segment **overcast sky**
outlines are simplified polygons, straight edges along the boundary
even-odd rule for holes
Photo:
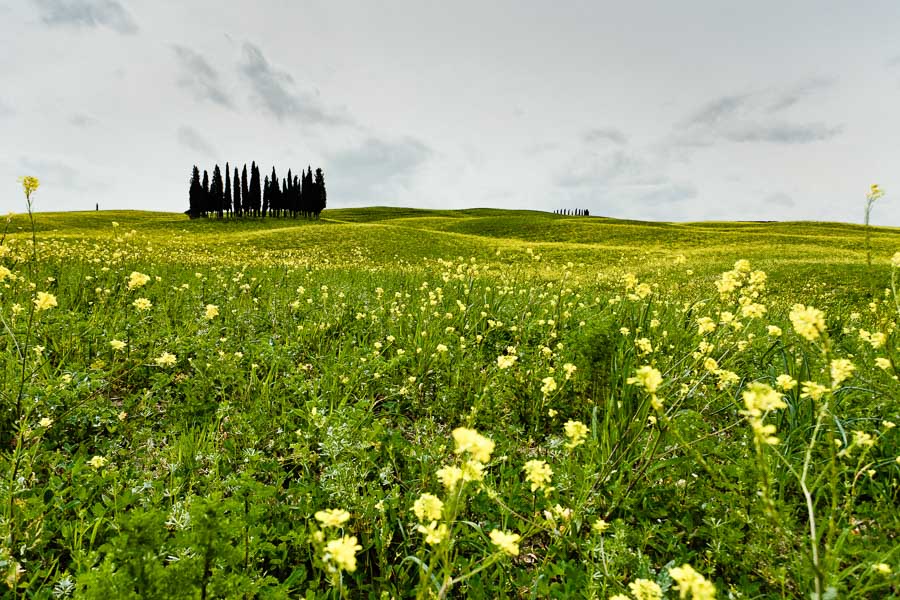
[[[416,0],[373,2],[255,0],[0,0],[0,211],[22,211],[25,203],[15,178],[30,174],[42,179],[35,201],[38,210],[135,208],[174,211],[186,210],[190,167],[259,162],[264,173],[313,166],[325,170],[329,207],[384,205],[428,207],[587,208],[596,215],[673,221],[810,219],[861,222],[867,186],[878,182],[888,193],[873,210],[873,224],[900,224],[900,1],[645,1],[621,2]]]

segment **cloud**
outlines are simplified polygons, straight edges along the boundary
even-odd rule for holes
[[[839,135],[843,130],[843,126],[829,126],[820,122],[803,124],[780,123],[764,124],[751,124],[723,133],[725,139],[735,142],[767,142],[781,144],[801,144],[827,140]]]
[[[212,157],[216,154],[213,147],[199,132],[188,126],[181,126],[178,130],[177,135],[178,141],[187,148],[206,157]]]
[[[626,137],[622,132],[614,128],[597,128],[587,131],[583,136],[583,141],[587,143],[604,142],[611,142],[615,144],[622,145],[626,143]]]
[[[104,26],[114,30],[121,34],[135,34],[138,30],[138,26],[125,8],[116,0],[33,0],[37,6],[44,23],[51,26],[69,26],[94,28]]]
[[[0,99],[0,117],[10,116],[14,114],[15,112],[11,106]]]
[[[355,203],[364,202],[388,202],[392,200],[391,196],[404,189],[408,189],[412,179],[418,170],[433,154],[430,148],[417,139],[406,137],[394,140],[387,140],[369,137],[355,147],[347,148],[332,154],[328,161],[329,172],[334,174],[335,187],[342,197],[342,201]]]
[[[556,185],[566,188],[580,188],[603,187],[613,185],[656,185],[664,181],[647,162],[634,154],[617,149],[609,152],[578,152],[559,170],[554,178]]]
[[[763,200],[764,203],[784,207],[794,207],[796,203],[790,196],[782,192],[778,192],[766,196]]]
[[[657,184],[632,190],[631,194],[636,202],[643,205],[660,206],[666,206],[695,198],[698,194],[698,190],[696,186],[689,182],[685,183],[666,180]]]
[[[271,65],[258,47],[246,41],[243,46],[243,59],[239,66],[239,71],[251,84],[257,98],[266,110],[280,120],[289,117],[296,118],[305,123],[319,125],[334,125],[347,124],[351,122],[348,117],[336,114],[325,108],[315,95],[302,91],[293,91],[294,78],[288,73],[278,70]]]
[[[688,127],[701,126],[711,127],[727,121],[744,110],[750,98],[750,95],[732,95],[721,97],[711,101],[699,109],[686,120],[684,126]]]
[[[600,201],[608,208],[615,206],[624,214],[637,212],[650,219],[650,213],[642,212],[649,208],[667,207],[694,198],[699,194],[696,186],[690,182],[674,180],[665,174],[665,165],[632,151],[627,151],[617,147],[611,150],[590,152],[579,151],[571,156],[570,160],[557,171],[553,179],[555,189],[569,202],[597,205]]]
[[[833,86],[832,80],[812,79],[787,90],[772,92],[762,92],[722,96],[709,102],[690,115],[678,126],[669,144],[675,147],[708,146],[721,141],[744,143],[804,144],[831,139],[843,132],[843,125],[830,125],[820,122],[796,122],[782,115],[814,93]]]
[[[88,115],[79,113],[77,114],[73,114],[68,120],[69,124],[78,127],[87,127],[95,125],[99,122],[96,119]]]
[[[833,79],[819,78],[813,78],[775,95],[766,110],[770,113],[776,113],[789,109],[801,101],[816,93],[827,90],[833,87],[835,83]]]
[[[21,157],[19,161],[22,172],[39,178],[41,185],[47,188],[55,188],[73,190],[86,190],[94,187],[92,183],[85,180],[77,169],[59,159],[43,158]]]
[[[177,82],[178,86],[191,92],[195,98],[201,101],[207,100],[225,107],[233,108],[233,104],[221,84],[218,72],[212,67],[202,55],[186,47],[178,45],[173,45],[174,52],[179,61],[181,74]]]

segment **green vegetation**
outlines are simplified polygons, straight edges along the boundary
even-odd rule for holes
[[[191,220],[180,214],[133,212],[35,213],[36,248],[28,214],[9,217],[0,247],[0,589],[13,598],[678,598],[764,598],[868,598],[900,595],[899,411],[900,230],[825,223],[650,223],[487,209],[433,211],[376,207],[325,211],[320,220]]]

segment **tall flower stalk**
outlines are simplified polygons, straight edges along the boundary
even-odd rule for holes
[[[876,184],[872,184],[869,191],[866,196],[865,219],[866,248],[867,256],[867,265],[871,267],[870,225],[870,215],[872,207],[875,201],[884,196],[884,191]]]

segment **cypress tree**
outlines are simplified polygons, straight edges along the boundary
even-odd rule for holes
[[[241,199],[242,197],[241,215],[251,209],[250,202],[251,200],[249,192],[249,183],[246,164],[244,164],[242,172],[241,183]]]
[[[210,188],[208,172],[205,169],[203,174],[202,191],[202,204],[201,213],[203,216],[207,216],[209,210],[210,202]]]
[[[273,165],[271,177],[269,179],[270,186],[269,203],[269,209],[273,212],[280,206],[280,196],[279,183],[274,166]]]
[[[241,183],[237,166],[235,167],[233,181],[234,181],[233,198],[233,213],[235,217],[239,217],[241,210]]]
[[[202,204],[202,199],[203,189],[200,180],[199,170],[196,164],[193,168],[190,184],[189,193],[189,217],[192,219],[197,218],[200,214],[200,208]]]
[[[225,175],[226,179],[225,180],[224,195],[223,208],[226,214],[231,215],[231,203],[232,197],[231,182],[230,167],[228,162],[226,162]]]
[[[254,161],[251,166],[250,188],[249,193],[251,201],[250,206],[253,216],[259,216],[261,193],[259,171]]]
[[[302,178],[302,195],[301,210],[305,218],[310,218],[313,213],[313,193],[312,174],[311,167],[308,167]]]
[[[300,177],[294,174],[294,181],[292,187],[292,215],[295,219],[298,214],[300,209],[301,199],[301,189],[299,181]]]
[[[262,217],[266,216],[270,202],[272,193],[271,190],[271,185],[268,176],[266,176],[264,181],[262,203]]]
[[[211,211],[215,211],[220,219],[222,215],[224,197],[223,182],[221,172],[219,167],[216,163],[214,170],[210,187],[211,201]]]
[[[316,192],[315,199],[316,203],[315,212],[316,219],[318,219],[321,211],[325,209],[327,203],[324,176],[324,174],[321,168],[317,168],[315,175],[315,188]]]

